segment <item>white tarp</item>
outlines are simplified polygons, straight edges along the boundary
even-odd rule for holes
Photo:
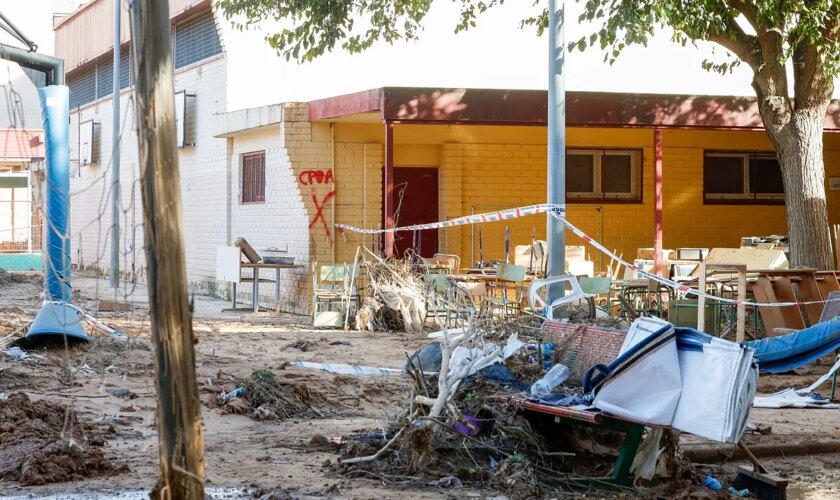
[[[752,407],[759,408],[809,408],[832,409],[840,408],[840,404],[833,404],[827,399],[817,399],[808,394],[804,395],[798,394],[796,390],[790,388],[779,392],[764,396],[755,397]]]
[[[750,408],[755,394],[758,377],[758,372],[753,362],[753,350],[734,342],[713,338],[710,343],[702,343],[702,350],[679,349],[679,360],[683,384],[682,393],[672,425],[676,429],[721,442],[736,443],[745,429]]]
[[[745,428],[757,385],[758,371],[753,359],[753,349],[740,344],[719,339],[688,330],[679,331],[674,335],[673,326],[664,321],[653,318],[642,318],[635,321],[627,335],[620,355],[609,367],[610,374],[597,390],[592,406],[620,417],[653,425],[670,426],[679,430],[721,442],[734,443],[738,441]]]
[[[676,341],[671,324],[654,318],[644,318],[634,322],[626,337],[619,358],[626,355],[642,341],[651,335],[664,329],[671,338],[662,344],[644,347],[644,361],[630,364],[619,376],[609,379],[598,392],[593,402],[594,406],[613,415],[654,425],[670,425],[680,398],[682,387]]]

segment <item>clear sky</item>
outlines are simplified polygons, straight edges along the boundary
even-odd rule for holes
[[[425,30],[418,41],[378,45],[361,54],[351,56],[341,52],[326,55],[312,63],[290,64],[278,59],[267,46],[256,43],[273,28],[269,23],[261,26],[264,30],[241,34],[223,26],[230,47],[252,47],[230,64],[235,65],[229,102],[231,109],[261,104],[261,92],[253,91],[261,85],[283,95],[282,100],[306,100],[383,86],[436,86],[543,89],[547,87],[548,43],[547,36],[537,37],[532,29],[518,29],[519,20],[536,11],[529,1],[512,1],[490,10],[479,18],[477,28],[457,35],[453,33],[457,17],[457,2],[436,1],[425,21]],[[613,67],[603,62],[603,53],[597,49],[568,54],[566,81],[569,90],[698,94],[752,95],[750,68],[742,67],[725,76],[707,72],[700,67],[704,58],[726,61],[724,52],[709,42],[683,48],[672,43],[668,32],[662,32],[646,47],[629,47]],[[566,41],[575,40],[590,33],[598,27],[579,25],[577,21],[582,7],[575,2],[568,2]],[[257,83],[249,75],[258,60],[266,79]],[[240,86],[246,84],[253,88],[250,93]]]

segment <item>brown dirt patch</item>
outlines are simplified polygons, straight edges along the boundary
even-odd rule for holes
[[[0,402],[0,480],[14,480],[25,486],[64,482],[128,471],[128,467],[114,465],[104,454],[102,448],[106,442],[106,435],[115,433],[113,427],[103,428],[81,420],[72,409],[60,404],[30,400],[25,393],[14,393],[6,400]]]

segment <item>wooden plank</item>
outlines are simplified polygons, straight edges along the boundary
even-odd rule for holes
[[[806,302],[826,300],[823,296],[814,274],[804,275],[799,284],[799,290],[802,301]],[[824,304],[818,303],[803,306],[808,320],[811,325],[818,323],[824,308]]]
[[[796,302],[799,300],[794,293],[792,286],[791,281],[788,277],[781,277],[773,281],[773,288],[778,302]],[[785,328],[800,329],[805,329],[805,323],[799,306],[787,306],[779,308],[785,324]]]
[[[832,291],[840,291],[840,283],[837,279],[835,273],[830,273],[818,272],[816,274],[818,279],[817,282],[823,297],[828,297]]]
[[[775,328],[784,328],[784,321],[778,307],[763,306],[758,308],[768,336],[773,336],[773,332]],[[763,276],[757,279],[752,285],[752,290],[757,302],[762,303],[772,303],[777,302],[771,281],[767,277]]]

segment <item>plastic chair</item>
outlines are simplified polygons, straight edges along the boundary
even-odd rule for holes
[[[529,287],[528,294],[529,305],[532,311],[537,311],[542,310],[543,316],[549,319],[554,319],[553,314],[554,309],[559,306],[573,303],[574,301],[585,300],[589,301],[591,295],[584,292],[577,278],[573,275],[562,275],[554,277],[532,281]],[[540,293],[541,289],[548,287],[548,286],[564,282],[569,284],[572,293],[567,292],[561,297],[554,300],[549,305],[546,300]]]
[[[358,309],[359,303],[359,296],[355,282],[359,275],[359,267],[345,263],[333,265],[323,265],[319,268],[316,262],[313,262],[312,270],[313,286],[313,323],[317,326],[343,326],[345,307],[349,307],[353,302]],[[334,305],[339,305],[337,314],[329,314],[322,322],[319,318],[319,306],[325,306],[327,311],[336,312],[331,310]]]
[[[433,255],[432,259],[435,264],[447,266],[449,269],[449,274],[457,274],[460,269],[460,256],[452,254],[447,254],[437,253]]]
[[[497,269],[496,277],[489,288],[488,292],[488,296],[484,297],[482,304],[486,304],[492,309],[500,307],[503,311],[505,317],[522,313],[523,284],[527,270],[525,266],[512,264],[500,263]],[[511,291],[513,298],[509,297]]]

